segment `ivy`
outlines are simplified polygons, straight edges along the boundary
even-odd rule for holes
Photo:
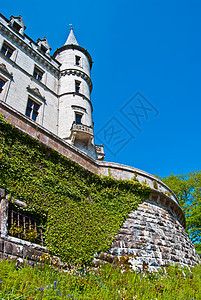
[[[0,154],[0,187],[4,189],[15,197],[26,202],[30,211],[35,212],[44,216],[46,221],[45,228],[45,241],[46,245],[51,252],[66,261],[83,264],[90,263],[94,253],[107,251],[110,247],[113,237],[118,231],[130,211],[136,209],[138,205],[147,199],[151,192],[150,187],[135,180],[117,180],[109,176],[99,176],[86,170],[78,164],[65,157],[18,130],[0,115],[0,141],[1,145]]]

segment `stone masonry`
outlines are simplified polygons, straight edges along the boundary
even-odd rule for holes
[[[162,182],[157,178],[143,171],[132,167],[114,163],[98,161],[87,155],[81,151],[38,125],[34,124],[31,120],[27,120],[24,116],[7,105],[0,102],[0,110],[4,115],[6,119],[23,132],[27,132],[51,150],[52,147],[61,154],[70,158],[71,160],[76,161],[85,168],[92,172],[104,175],[108,175],[110,169],[110,173],[114,178],[121,179],[130,179],[134,177],[140,182],[146,182],[153,190],[153,196],[143,204],[140,205],[137,211],[131,212],[129,217],[124,223],[111,247],[109,254],[112,256],[118,256],[130,254],[134,257],[129,259],[134,268],[142,269],[143,263],[148,264],[150,270],[154,270],[159,266],[171,263],[178,262],[184,265],[192,265],[201,261],[185,230],[185,216],[180,206],[174,193]],[[5,258],[9,255],[17,258],[16,251],[16,247],[6,243],[18,244],[23,249],[19,257],[23,258],[27,256],[27,246],[37,251],[47,251],[47,249],[41,249],[40,246],[32,245],[27,241],[23,247],[22,240],[15,242],[13,238],[7,237],[2,239],[1,245],[1,255]],[[32,253],[30,263],[34,263]],[[14,249],[8,251],[6,249]]]
[[[7,196],[4,189],[0,189],[0,230],[1,235],[0,236],[0,259],[10,259],[15,260],[20,264],[25,262],[30,265],[34,266],[36,262],[40,261],[41,254],[47,253],[46,247],[15,237],[9,236],[8,231],[8,203]],[[14,200],[16,205],[25,207],[26,205],[25,203],[16,199]]]
[[[184,228],[177,219],[174,212],[171,208],[167,208],[166,203],[162,198],[151,197],[151,198],[142,204],[141,203],[136,211],[132,211],[115,237],[110,249],[107,254],[102,254],[97,257],[103,260],[108,258],[108,253],[113,258],[130,255],[129,261],[133,268],[142,271],[145,265],[146,265],[149,271],[154,271],[158,269],[158,267],[177,263],[184,265],[192,266],[200,261],[199,255],[196,252],[194,246]]]

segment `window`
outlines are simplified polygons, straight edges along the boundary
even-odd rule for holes
[[[8,45],[8,44],[4,42],[3,47],[2,45],[1,53],[2,53],[9,58],[10,58],[14,50],[13,48]]]
[[[40,50],[43,54],[46,54],[47,50],[48,50],[45,46],[41,45]]]
[[[0,94],[2,92],[4,84],[5,84],[5,81],[4,80],[0,78]]]
[[[40,107],[39,104],[36,103],[31,99],[29,97],[26,110],[26,114],[25,112],[26,116],[27,116],[33,120],[36,121],[38,115],[38,111]]]
[[[17,32],[19,32],[21,28],[21,27],[18,23],[14,22],[13,25],[13,29]]]
[[[39,69],[40,68],[35,67],[33,75],[33,77],[40,81],[41,81],[42,77],[44,72]]]
[[[75,114],[76,122],[77,124],[81,124],[82,122],[81,123],[82,118],[82,114],[77,113]]]
[[[80,86],[81,82],[79,81],[75,81],[75,92],[78,93],[80,92]]]
[[[79,56],[75,56],[76,64],[78,66],[80,66],[81,62],[81,57]]]
[[[25,215],[23,211],[21,212],[16,209],[15,210],[10,207],[9,206],[8,213],[8,234],[11,236],[25,240],[42,245],[43,245],[43,234],[42,229],[38,221],[34,218],[28,215]]]

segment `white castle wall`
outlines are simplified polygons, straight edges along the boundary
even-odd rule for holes
[[[9,27],[7,32],[4,31],[5,27],[1,27],[0,44],[0,50],[2,47],[4,42],[13,47],[14,51],[11,57],[9,58],[5,56],[0,52],[0,63],[5,65],[9,73],[12,73],[12,78],[7,81],[5,86],[6,92],[0,94],[0,99],[4,101],[20,112],[24,114],[27,106],[28,96],[34,97],[27,90],[28,86],[32,89],[37,88],[44,99],[44,101],[36,97],[35,100],[41,104],[40,107],[37,122],[38,123],[54,133],[56,133],[57,125],[57,113],[58,99],[57,95],[58,89],[58,77],[50,71],[48,62],[45,64],[35,52],[33,47],[30,47],[30,41],[26,41],[19,37]],[[39,67],[44,73],[41,81],[36,80],[33,76],[35,66]],[[12,36],[8,34],[12,31]],[[3,78],[8,79],[1,75]]]

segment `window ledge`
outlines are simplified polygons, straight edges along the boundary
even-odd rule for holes
[[[39,244],[37,244],[24,240],[14,237],[8,235],[4,237],[4,239],[10,242],[12,242],[19,245],[32,247],[33,248],[38,248],[38,249],[40,248],[42,250],[47,250],[47,248],[43,246],[42,246]]]

